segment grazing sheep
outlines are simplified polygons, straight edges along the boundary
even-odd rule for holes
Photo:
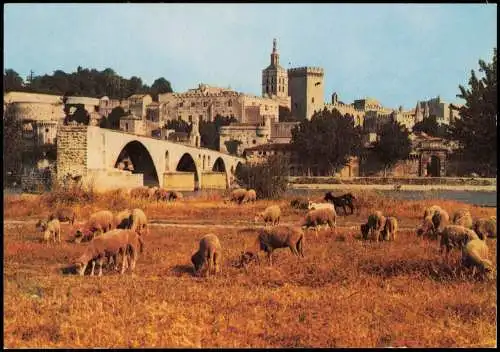
[[[255,222],[257,222],[261,217],[267,225],[268,221],[269,222],[273,225],[278,225],[280,220],[281,211],[279,206],[277,205],[273,205],[268,207],[262,212],[258,213],[255,217]]]
[[[138,255],[138,251],[142,252],[143,243],[138,234],[132,230],[116,229],[93,239],[85,249],[83,254],[75,261],[75,265],[80,276],[83,276],[86,268],[89,262],[92,262],[92,269],[90,275],[94,276],[94,270],[96,261],[99,264],[100,268],[98,276],[102,276],[102,268],[105,259],[114,258],[116,264],[116,258],[120,253],[123,259],[122,263],[121,274],[124,273],[127,263],[127,253],[131,254],[130,270],[134,270]]]
[[[447,212],[443,209],[438,206],[428,207],[424,212],[424,215],[426,215],[421,226],[417,231],[417,236],[424,236],[436,240],[439,234],[445,226],[449,224],[449,216]]]
[[[308,200],[304,198],[294,198],[290,203],[290,205],[292,208],[301,209],[308,209]]]
[[[231,191],[230,198],[229,200],[241,204],[247,193],[246,189],[240,188],[239,188]]]
[[[121,211],[115,216],[115,225],[117,229],[129,229],[130,227],[129,218],[132,212],[128,209],[126,209]]]
[[[478,219],[474,222],[473,229],[479,237],[480,239],[484,240],[488,237],[492,238],[496,238],[497,226],[496,217],[492,217],[490,218],[482,218]]]
[[[144,186],[140,186],[142,187],[133,188],[130,192],[130,196],[133,198],[139,198],[148,199],[149,197],[149,188]]]
[[[245,195],[241,201],[241,204],[249,202],[255,202],[257,198],[255,190],[251,189],[250,189],[246,191]]]
[[[183,194],[177,191],[173,191],[171,192],[170,192],[168,200],[170,201],[181,200],[183,199]]]
[[[472,229],[473,223],[472,217],[470,213],[467,209],[459,209],[454,213],[452,223],[453,221],[453,224],[462,226],[467,228]]]
[[[308,208],[309,210],[320,209],[332,209],[335,214],[336,214],[335,206],[333,204],[329,203],[315,203],[311,201],[309,201],[308,204]]]
[[[136,208],[137,209],[133,209],[129,217],[129,221],[130,229],[142,235],[149,233],[148,228],[148,222],[147,217],[143,210]]]
[[[115,222],[115,218],[112,212],[108,210],[103,210],[92,214],[86,224],[81,228],[77,230],[75,237],[75,242],[79,243],[86,239],[92,239],[98,231],[100,233],[105,233],[113,228]]]
[[[385,216],[380,211],[376,211],[369,215],[367,223],[361,225],[361,231],[364,240],[368,239],[370,232],[373,240],[378,241],[381,239],[380,236],[385,224],[386,220]]]
[[[337,197],[331,192],[327,192],[324,197],[325,202],[331,202],[334,206],[338,207],[342,207],[344,211],[344,214],[347,215],[346,205],[350,209],[350,213],[353,214],[354,206],[352,201],[356,199],[355,198],[352,194],[353,193],[347,193]]]
[[[477,239],[473,239],[468,242],[462,249],[462,264],[466,267],[472,267],[473,271],[472,275],[475,276],[477,267],[482,274],[489,278],[493,278],[493,271],[494,267],[492,262],[488,258],[489,254],[489,250],[486,242]]]
[[[289,248],[293,255],[304,257],[303,249],[305,240],[304,232],[301,229],[287,226],[277,226],[275,227],[271,227],[260,229],[257,240],[259,245],[259,249],[265,251],[268,255],[269,264],[272,265],[272,253],[275,249],[282,248]]]
[[[154,195],[153,194],[153,199],[157,201],[168,201],[170,197],[170,194],[166,189],[162,188],[158,188],[157,190],[156,188]]]
[[[49,220],[55,219],[56,218],[61,222],[68,222],[72,225],[74,224],[75,220],[75,212],[70,208],[60,208],[54,213],[49,216]]]
[[[213,234],[207,234],[200,240],[199,244],[199,248],[197,252],[191,256],[191,260],[194,266],[195,274],[199,275],[203,270],[208,277],[211,273],[215,274],[220,272],[221,252],[221,247],[220,242],[217,236]]]
[[[155,186],[148,188],[148,197],[150,200],[154,199],[156,193],[159,189],[159,187]]]
[[[46,243],[47,242],[52,238],[54,242],[61,242],[61,232],[60,221],[56,218],[52,219],[47,222],[42,222],[40,226],[40,228],[43,232],[43,239]]]
[[[329,226],[332,230],[336,225],[336,215],[335,211],[330,208],[321,208],[319,209],[310,210],[307,214],[302,225],[302,228],[307,228],[314,227],[316,232],[316,236],[318,236],[318,226],[323,225]]]
[[[462,249],[469,241],[475,239],[479,239],[478,235],[472,230],[459,225],[448,225],[447,227],[446,225],[441,233],[440,247],[441,253],[445,247],[446,249],[446,257],[448,257],[448,253],[454,248]]]
[[[384,227],[381,234],[382,239],[386,241],[395,241],[397,236],[398,224],[397,219],[394,217],[387,217],[385,223]]]

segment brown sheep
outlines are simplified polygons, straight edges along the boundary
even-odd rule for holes
[[[257,222],[261,217],[267,225],[268,221],[269,222],[273,225],[278,225],[280,220],[281,211],[279,206],[277,205],[273,205],[268,207],[262,212],[259,212],[255,217],[254,221]]]
[[[476,232],[480,239],[484,240],[488,237],[492,238],[496,238],[497,226],[496,217],[492,217],[490,218],[482,218],[478,219],[474,222],[473,229]]]
[[[380,240],[380,236],[385,224],[386,220],[385,216],[380,211],[376,211],[369,215],[367,223],[361,225],[361,231],[364,240],[368,239],[370,232],[373,240],[378,241]]]
[[[382,239],[386,241],[395,241],[397,237],[398,223],[396,218],[394,217],[387,217],[385,223],[384,227],[381,234]]]
[[[448,257],[449,252],[454,248],[462,249],[469,241],[475,239],[479,239],[478,235],[472,230],[459,225],[447,225],[441,233],[440,249],[441,253],[445,247],[446,249],[446,257]]]
[[[127,253],[131,254],[129,261],[131,271],[134,270],[138,255],[142,250],[143,243],[139,235],[135,232],[130,230],[116,229],[93,239],[88,245],[81,256],[75,261],[75,265],[80,276],[83,276],[86,268],[89,262],[92,262],[92,266],[91,275],[93,276],[96,261],[99,264],[100,268],[98,276],[102,276],[102,267],[105,260],[114,257],[116,262],[116,258],[120,253],[123,259],[122,264],[121,274],[123,274],[126,268],[127,262]]]
[[[488,258],[489,254],[489,250],[487,245],[483,240],[473,239],[468,242],[462,250],[462,265],[466,267],[473,267],[472,275],[475,276],[477,267],[480,270],[482,275],[484,275],[488,278],[493,278],[493,273],[494,267],[492,262]]]
[[[153,198],[154,200],[159,201],[163,201],[165,202],[169,200],[170,194],[166,189],[162,188],[158,188],[155,192]]]
[[[459,209],[454,213],[452,222],[454,223],[452,224],[459,225],[465,227],[469,229],[472,229],[473,223],[472,217],[468,209]]]
[[[449,224],[449,215],[445,210],[435,204],[434,206],[427,208],[424,212],[424,218],[423,222],[421,226],[417,231],[417,236],[422,236],[427,237],[433,239],[437,239],[438,234],[440,233],[445,226]]]
[[[57,210],[49,216],[49,220],[55,219],[56,218],[61,222],[68,222],[72,225],[74,224],[75,220],[75,213],[73,209],[69,208],[61,208]]]
[[[169,196],[168,200],[171,201],[182,200],[183,198],[183,194],[181,192],[175,191],[171,191],[169,195]]]
[[[239,188],[231,191],[230,197],[229,200],[236,203],[241,204],[247,193],[246,189]]]
[[[141,235],[144,235],[149,233],[148,226],[148,222],[147,217],[143,210],[136,208],[137,209],[133,209],[129,217],[129,222],[130,226],[129,228],[134,231],[135,231]]]
[[[108,210],[103,210],[92,214],[86,224],[81,228],[77,230],[75,237],[75,242],[79,243],[87,239],[91,240],[97,233],[105,233],[115,227],[115,218],[112,212]]]
[[[251,202],[255,202],[257,198],[256,193],[256,192],[254,189],[250,189],[246,191],[245,195],[241,201],[241,204]]]
[[[220,242],[217,236],[213,234],[207,234],[200,240],[199,244],[199,248],[197,252],[191,256],[191,260],[194,266],[195,274],[199,275],[203,270],[208,277],[211,273],[216,274],[221,271],[220,265],[222,252]]]
[[[322,225],[329,226],[332,230],[336,225],[336,215],[335,211],[330,208],[321,208],[317,209],[309,210],[302,224],[302,228],[307,228],[314,227],[316,232],[316,236],[318,236],[318,227]]]
[[[241,265],[246,267],[247,261],[254,260],[260,262],[258,258],[258,250],[262,250],[266,252],[268,256],[269,264],[272,265],[272,253],[275,249],[284,248],[289,248],[293,255],[304,257],[304,253],[305,233],[299,228],[284,226],[277,226],[264,228],[258,230],[259,233],[256,242],[257,248],[243,253],[240,259]],[[244,230],[240,230],[239,232],[246,231]]]

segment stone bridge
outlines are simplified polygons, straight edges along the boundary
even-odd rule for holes
[[[57,178],[60,182],[65,176],[69,175],[76,179],[81,179],[85,182],[90,182],[98,189],[128,188],[143,185],[151,186],[156,185],[171,190],[183,190],[188,191],[202,189],[226,188],[230,187],[237,169],[245,163],[245,159],[205,148],[201,148],[109,129],[103,129],[96,126],[62,126],[58,127],[57,146]]]

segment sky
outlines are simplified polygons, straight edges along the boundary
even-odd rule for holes
[[[170,81],[175,92],[183,92],[202,83],[222,87],[229,87],[240,92],[261,96],[261,71],[269,65],[273,38],[277,39],[280,64],[285,68],[308,66],[322,67],[325,72],[325,102],[331,102],[331,93],[336,92],[343,103],[351,103],[356,99],[373,97],[385,107],[410,109],[415,107],[416,102],[440,96],[443,101],[460,103],[458,85],[466,85],[472,69],[478,71],[480,58],[490,63],[497,40],[497,4],[369,4],[180,4],[40,4],[4,4],[4,68],[14,69],[25,79],[32,69],[35,75],[51,74],[56,70],[74,72],[78,66],[103,70],[109,67],[123,77],[137,76],[150,86],[156,78],[163,77]]]

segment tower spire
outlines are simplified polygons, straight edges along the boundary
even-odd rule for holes
[[[277,51],[277,41],[275,37],[273,40],[273,48],[271,56],[271,65],[274,66],[278,66],[279,64],[279,55]]]

